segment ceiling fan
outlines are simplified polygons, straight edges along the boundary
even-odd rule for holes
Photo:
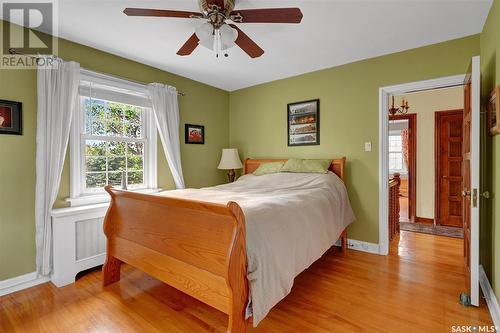
[[[277,8],[234,10],[236,0],[198,0],[201,12],[195,12],[157,9],[133,8],[125,8],[124,13],[128,16],[169,17],[199,19],[206,21],[204,24],[199,26],[195,32],[179,50],[177,54],[181,56],[186,56],[191,54],[199,44],[215,51],[217,58],[222,51],[227,58],[228,55],[226,50],[237,45],[252,58],[257,58],[264,54],[264,50],[260,47],[238,27],[235,23],[290,23],[297,24],[301,22],[303,15],[299,8]]]

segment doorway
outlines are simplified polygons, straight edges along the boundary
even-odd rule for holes
[[[464,112],[463,131],[463,156],[464,176],[462,196],[463,200],[464,234],[464,256],[468,282],[468,291],[460,295],[466,304],[479,305],[479,206],[480,202],[478,193],[479,181],[479,139],[480,133],[479,129],[480,107],[480,62],[479,57],[473,57],[467,74],[447,77],[432,80],[420,81],[392,86],[382,87],[379,90],[379,186],[379,254],[388,255],[389,251],[389,216],[390,208],[389,201],[392,196],[393,190],[389,182],[389,149],[388,145],[389,137],[389,98],[394,95],[448,87],[462,86],[464,101],[463,108]],[[425,146],[433,151],[434,144]]]

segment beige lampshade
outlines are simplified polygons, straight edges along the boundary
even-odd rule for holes
[[[238,150],[239,149],[223,149],[222,154],[222,156],[219,164],[218,169],[227,170],[235,169],[239,169],[243,168],[243,166],[239,157]]]

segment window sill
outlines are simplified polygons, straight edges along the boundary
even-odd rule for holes
[[[93,195],[87,195],[74,198],[66,198],[65,201],[69,203],[71,207],[76,207],[110,202],[110,198],[109,194],[105,193],[101,193]],[[131,190],[131,192],[134,192],[146,194],[153,194],[162,191],[162,189],[144,189],[140,190]]]

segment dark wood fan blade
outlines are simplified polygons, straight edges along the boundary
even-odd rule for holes
[[[232,11],[231,16],[235,22],[244,23],[294,23],[296,24],[302,22],[303,14],[299,8],[271,8],[267,9],[260,9],[238,10]]]
[[[236,44],[252,58],[256,58],[261,56],[264,54],[264,50],[261,48],[251,39],[240,29],[235,25],[233,24],[229,24],[230,26],[238,31],[238,36],[235,42]]]
[[[180,50],[176,53],[181,56],[186,56],[191,54],[196,48],[198,46],[199,40],[195,33],[187,40],[187,42],[179,49]]]
[[[169,17],[184,18],[203,17],[203,14],[196,12],[179,11],[171,10],[150,9],[136,8],[125,8],[124,13],[128,16],[139,16],[162,17]]]

